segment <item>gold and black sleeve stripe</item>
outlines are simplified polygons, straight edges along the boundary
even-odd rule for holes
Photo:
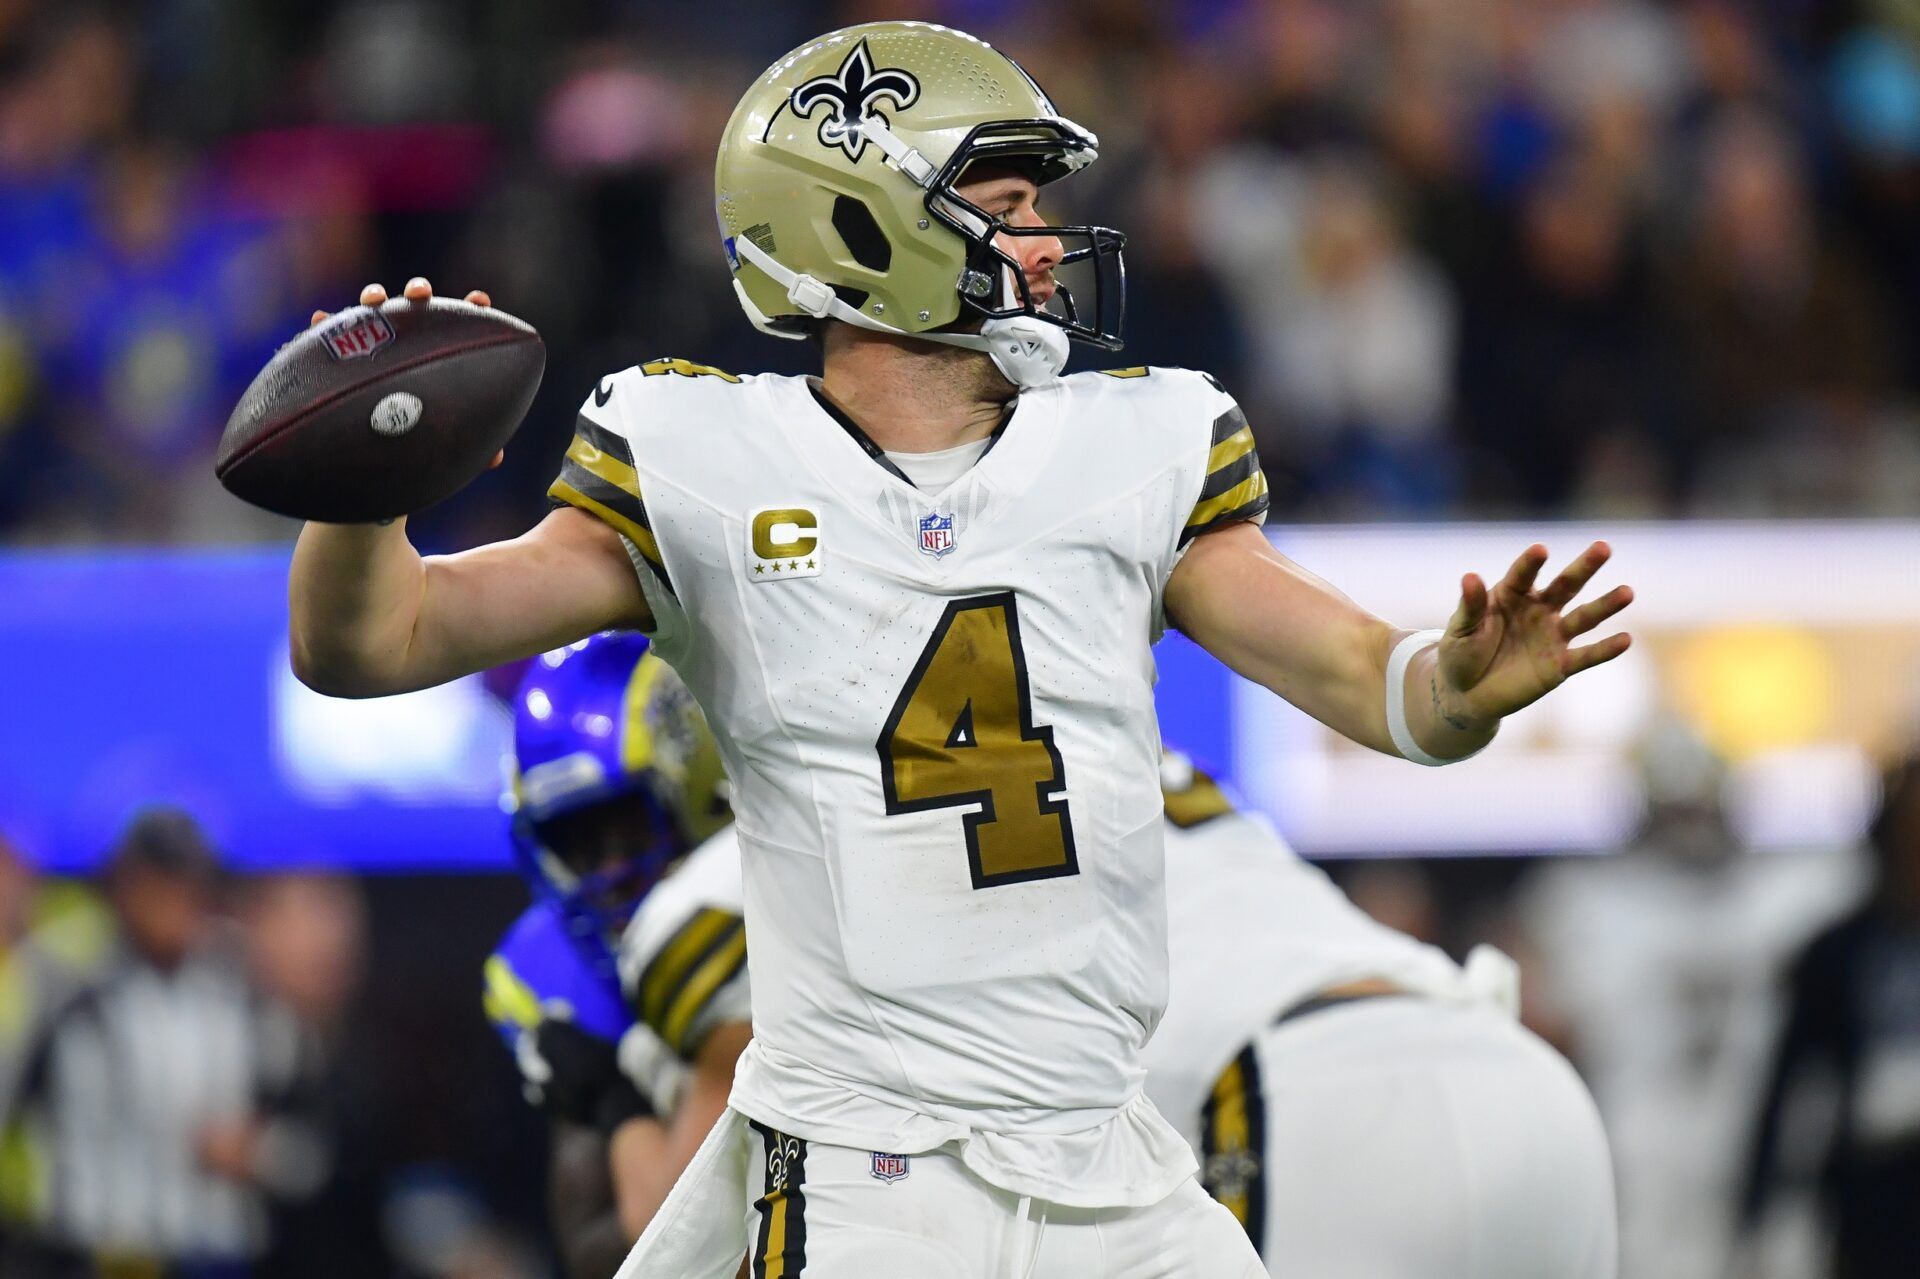
[[[643,499],[632,453],[628,443],[612,431],[582,414],[577,418],[575,436],[567,452],[560,474],[547,491],[549,499],[554,505],[570,505],[594,514],[632,541],[670,593],[674,592]]]
[[[750,1127],[762,1136],[764,1152],[764,1193],[753,1203],[760,1220],[752,1255],[752,1279],[802,1279],[806,1260],[806,1197],[804,1189],[807,1141],[781,1133],[749,1119]]]
[[[714,907],[698,911],[668,942],[641,973],[636,1000],[641,1017],[679,1057],[690,1060],[699,1047],[692,1033],[702,1013],[743,967],[747,955],[743,917]]]
[[[1268,485],[1259,464],[1253,435],[1242,411],[1236,405],[1214,420],[1206,479],[1195,507],[1180,536],[1179,545],[1183,546],[1200,534],[1240,521],[1260,521],[1269,505]]]
[[[1254,1045],[1249,1043],[1215,1082],[1202,1113],[1201,1181],[1208,1194],[1227,1208],[1244,1227],[1257,1252],[1263,1250],[1267,1188],[1265,1182],[1265,1103]]]

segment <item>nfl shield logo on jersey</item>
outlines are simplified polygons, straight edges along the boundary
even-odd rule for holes
[[[907,1177],[910,1172],[910,1156],[890,1153],[871,1152],[871,1176],[888,1184]]]
[[[922,517],[918,523],[920,552],[938,558],[943,557],[957,548],[954,527],[954,516],[950,514],[943,515],[936,512]]]

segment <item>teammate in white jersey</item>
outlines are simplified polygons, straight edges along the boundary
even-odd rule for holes
[[[1203,1184],[1241,1221],[1275,1279],[1613,1279],[1618,1237],[1608,1144],[1593,1102],[1568,1062],[1514,1020],[1518,995],[1512,962],[1489,947],[1475,952],[1464,971],[1441,952],[1377,923],[1353,905],[1321,872],[1298,858],[1263,820],[1237,812],[1219,786],[1176,756],[1165,767],[1171,992],[1167,1015],[1147,1048],[1148,1094],[1201,1155]]]
[[[1143,1096],[1140,1052],[1166,1000],[1164,910],[1151,642],[1171,622],[1232,667],[1363,744],[1432,765],[1466,756],[1492,738],[1502,717],[1628,647],[1626,635],[1572,644],[1629,603],[1626,587],[1568,609],[1609,553],[1597,543],[1541,589],[1545,547],[1528,547],[1493,589],[1470,573],[1446,632],[1400,632],[1281,557],[1258,530],[1267,494],[1244,417],[1210,378],[1173,369],[1061,378],[1069,338],[1119,346],[1122,235],[1100,226],[1049,227],[1036,208],[1041,188],[1094,160],[1094,135],[1062,117],[1018,65],[971,36],[923,23],[878,23],[829,34],[782,59],[755,81],[721,138],[715,199],[742,306],[769,333],[820,340],[821,378],[740,377],[661,360],[606,378],[588,400],[554,496],[564,506],[522,539],[424,561],[395,526],[305,528],[292,566],[292,650],[299,675],[324,692],[366,696],[425,686],[612,626],[647,629],[706,709],[731,773],[745,873],[754,1027],[729,1112],[628,1262],[626,1274],[726,1275],[728,1246],[750,1224],[764,1274],[1156,1276],[1258,1273],[1243,1232],[1199,1190],[1188,1147]],[[877,1150],[948,1186],[942,1212],[893,1221]],[[970,445],[983,455],[942,489],[925,481]]]

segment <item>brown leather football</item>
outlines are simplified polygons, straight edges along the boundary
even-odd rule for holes
[[[357,306],[334,315],[281,348],[248,388],[227,423],[215,462],[216,475],[229,491],[253,504],[290,517],[334,523],[367,523],[410,514],[452,495],[481,473],[524,418],[540,383],[545,363],[545,346],[532,326],[499,310],[439,297],[422,304],[397,297],[378,307]]]

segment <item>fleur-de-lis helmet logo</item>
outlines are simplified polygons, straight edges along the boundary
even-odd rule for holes
[[[795,88],[790,100],[795,113],[807,119],[824,103],[828,111],[819,124],[818,135],[823,146],[839,146],[853,162],[859,161],[868,144],[860,126],[871,117],[887,124],[887,117],[874,108],[881,99],[890,99],[898,110],[910,107],[920,95],[920,84],[907,70],[892,67],[876,69],[865,38],[858,42],[834,74],[820,76]]]

